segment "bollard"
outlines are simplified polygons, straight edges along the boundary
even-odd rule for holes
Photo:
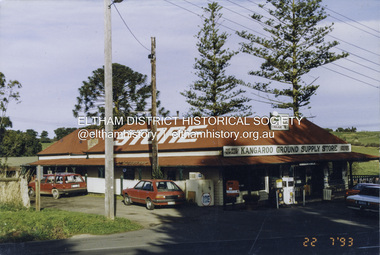
[[[120,184],[121,190],[120,191],[120,195],[122,195],[123,187],[123,175],[121,175],[120,180]]]
[[[305,206],[305,193],[306,193],[305,189],[303,189],[303,206]]]
[[[86,172],[85,177],[85,181],[87,185],[87,178],[88,176]]]
[[[279,208],[279,201],[278,196],[279,190],[277,190],[276,193],[276,204],[278,210]]]

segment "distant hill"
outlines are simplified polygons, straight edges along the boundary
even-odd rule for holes
[[[373,147],[379,148],[380,146],[380,131],[361,131],[359,132],[331,132],[331,133],[352,145],[358,146]]]

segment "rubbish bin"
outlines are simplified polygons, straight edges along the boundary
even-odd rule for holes
[[[323,200],[332,200],[332,190],[330,189],[323,189]]]

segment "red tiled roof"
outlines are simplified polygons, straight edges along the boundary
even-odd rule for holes
[[[45,166],[100,166],[104,165],[105,161],[105,160],[100,158],[92,159],[75,158],[72,158],[68,159],[55,159],[39,160],[35,162],[28,164],[34,166],[40,165]]]
[[[164,167],[175,166],[179,167],[184,166],[230,166],[249,165],[272,164],[295,163],[304,163],[330,161],[357,161],[378,160],[380,157],[375,156],[352,152],[348,153],[322,154],[293,155],[246,157],[231,157],[227,158],[222,156],[187,156],[184,160],[184,157],[159,157],[159,165]],[[85,159],[62,159],[40,160],[30,164],[31,165],[56,166],[82,166],[86,165],[99,166],[103,166],[105,160],[101,158],[91,159]],[[151,166],[151,161],[149,157],[136,157],[134,158],[114,158],[115,166]]]
[[[193,125],[194,131],[202,131],[211,134],[218,132],[239,132],[238,138],[218,137],[202,137],[190,141],[186,139],[182,141],[172,136],[160,137],[158,146],[159,154],[165,152],[174,152],[166,155],[161,154],[159,161],[159,166],[202,166],[207,165],[212,166],[235,165],[276,164],[294,162],[294,163],[343,160],[350,161],[363,161],[380,159],[379,157],[352,152],[342,153],[309,154],[295,155],[282,155],[239,157],[226,157],[216,154],[207,154],[210,156],[201,156],[204,151],[222,151],[223,146],[275,145],[345,144],[346,142],[333,135],[304,118],[299,125],[296,120],[294,124],[289,126],[289,130],[279,131],[271,131],[269,126],[263,124],[255,125],[253,117],[244,119],[248,125],[241,123],[237,125],[209,125]],[[45,157],[31,165],[104,165],[104,158],[91,158],[93,154],[104,155],[104,139],[88,141],[91,139],[81,141],[78,137],[78,129],[38,154]],[[143,138],[116,139],[115,154],[115,165],[129,165],[150,166],[150,158],[147,154],[151,150],[149,144],[142,142]],[[158,128],[159,132],[163,131],[167,134],[169,130],[187,130],[191,124],[180,119],[176,120],[170,120],[165,123],[159,123]],[[243,132],[256,132],[261,135],[265,132],[270,133],[273,137],[255,139],[242,137]],[[125,125],[116,131],[123,131],[149,129],[148,123],[142,125]],[[90,158],[48,159],[49,156],[60,155],[83,155],[87,153]],[[190,156],[176,156],[175,152],[188,152],[186,151],[201,152],[200,154],[194,153]],[[89,149],[88,144],[95,141],[96,145]]]
[[[53,144],[37,154],[38,156],[47,155],[71,154],[85,154],[88,149],[88,142],[91,138],[88,138],[84,140],[80,140],[78,137],[78,133],[81,129],[78,129]]]
[[[238,139],[234,140],[234,137],[230,138],[219,138],[215,137],[199,138],[195,142],[179,143],[178,139],[174,142],[171,141],[172,137],[170,136],[162,143],[163,137],[159,142],[158,147],[160,151],[173,150],[216,148],[222,148],[223,146],[240,145],[277,145],[316,144],[345,144],[346,142],[331,134],[327,131],[310,122],[306,119],[302,119],[300,126],[295,119],[295,124],[289,126],[289,130],[281,131],[271,131],[268,125],[254,125],[255,121],[253,118],[246,118],[249,125],[208,125],[204,128],[199,128],[201,125],[196,126],[200,129],[195,129],[192,131],[203,131],[213,135],[217,132],[222,132],[230,134],[233,132],[239,132],[240,137],[244,132],[257,132],[257,134],[262,134],[265,132],[273,134],[274,138],[261,138],[257,140],[250,138],[239,137]],[[149,144],[141,144],[142,137],[133,145],[131,145],[133,138],[130,138],[123,146],[115,146],[115,152],[149,151]],[[166,129],[166,133],[170,127],[183,127],[187,128],[191,125],[187,123],[184,124],[182,119],[175,120],[170,121],[170,125],[158,125],[158,129]],[[140,130],[149,128],[147,124],[143,125],[123,125],[118,131]],[[99,140],[99,143],[88,151],[90,153],[104,153],[104,140]],[[116,140],[122,141],[121,138]]]

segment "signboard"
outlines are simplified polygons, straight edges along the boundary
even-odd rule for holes
[[[201,201],[203,206],[210,206],[211,204],[211,197],[210,193],[203,193],[202,196],[202,201]]]
[[[288,155],[316,154],[336,153],[351,152],[351,144],[304,144],[300,145],[268,145],[246,146],[223,146],[223,156],[226,157],[255,156],[265,156]]]
[[[270,129],[273,130],[289,130],[289,114],[280,114],[276,112],[270,114],[271,117],[270,120]]]

